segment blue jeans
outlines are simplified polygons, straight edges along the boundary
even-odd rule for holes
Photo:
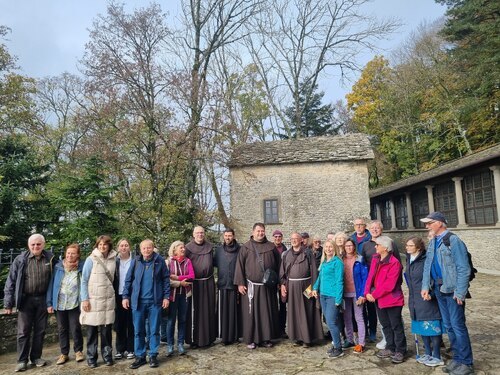
[[[320,301],[324,317],[325,317],[326,323],[328,327],[332,337],[332,343],[335,348],[341,348],[340,332],[336,322],[337,321],[338,309],[335,303],[335,298],[327,296],[320,295]]]
[[[439,291],[439,286],[434,289],[442,317],[442,321],[448,335],[452,352],[453,352],[453,360],[459,363],[467,365],[473,365],[473,360],[472,350],[468,331],[466,326],[465,311],[465,305],[459,305],[453,298],[453,293],[446,294]]]
[[[138,357],[146,357],[146,334],[149,345],[149,355],[151,356],[158,355],[158,350],[160,341],[160,337],[159,333],[160,329],[161,313],[162,307],[155,304],[151,301],[139,301],[137,310],[133,310],[134,337],[134,341],[135,355]],[[146,329],[146,319],[148,320],[149,326],[149,333]]]
[[[178,334],[178,338],[177,343],[184,344],[185,338],[185,334],[186,322],[188,307],[188,301],[185,294],[180,294],[182,295],[177,295],[175,301],[171,301],[169,307],[169,311],[167,323],[167,345],[174,345],[174,333],[176,320],[177,318]]]

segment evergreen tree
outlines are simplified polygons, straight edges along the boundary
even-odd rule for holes
[[[322,100],[324,96],[324,92],[317,92],[318,85],[302,84],[299,94],[298,109],[292,106],[287,108],[285,111],[286,118],[288,119],[291,132],[293,138],[327,135],[338,133],[338,129],[334,127],[334,109],[332,104],[328,104],[322,105]]]
[[[11,248],[26,247],[26,242],[29,235],[34,229],[42,229],[40,223],[43,217],[45,203],[39,194],[39,189],[43,187],[47,181],[46,172],[48,168],[40,164],[30,146],[19,136],[5,136],[0,139],[0,247]]]

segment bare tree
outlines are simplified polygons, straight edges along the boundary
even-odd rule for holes
[[[172,52],[176,54],[180,63],[177,67],[178,75],[189,81],[188,87],[183,87],[183,91],[174,95],[181,110],[186,116],[188,125],[186,133],[188,149],[190,153],[190,172],[187,179],[187,190],[189,195],[194,198],[201,165],[200,153],[198,149],[202,135],[200,127],[203,121],[204,112],[209,101],[210,83],[210,76],[214,66],[214,57],[217,52],[239,41],[247,34],[243,26],[260,11],[262,1],[256,0],[236,0],[232,1],[222,0],[187,0],[182,2],[183,22],[183,28],[172,45]],[[190,205],[195,206],[194,199]]]
[[[173,35],[166,25],[166,18],[158,4],[152,4],[146,8],[136,10],[131,14],[126,14],[122,5],[111,3],[108,7],[106,15],[101,15],[96,19],[90,32],[90,40],[86,46],[86,52],[82,61],[85,73],[90,79],[89,86],[97,97],[111,98],[121,116],[119,121],[111,124],[116,130],[115,139],[124,142],[123,146],[129,153],[128,162],[129,172],[128,179],[135,185],[128,192],[135,191],[128,198],[136,203],[133,218],[163,245],[166,240],[168,222],[166,218],[168,209],[172,209],[172,205],[186,206],[177,200],[187,197],[184,192],[174,186],[184,179],[183,170],[185,163],[183,156],[181,130],[172,124],[168,93],[170,82],[161,57],[166,53],[167,40]],[[96,111],[106,119],[104,107]]]
[[[255,22],[248,25],[249,30],[256,30],[256,34],[251,34],[246,40],[254,61],[263,79],[274,112],[286,136],[291,137],[291,132],[285,116],[285,107],[295,107],[295,121],[299,124],[303,108],[308,107],[307,98],[311,98],[315,87],[321,77],[337,74],[342,79],[352,71],[358,69],[357,56],[362,50],[375,48],[374,42],[386,36],[398,26],[394,20],[377,21],[372,17],[362,15],[361,6],[369,0],[276,0],[267,3],[267,8]],[[301,95],[306,98],[305,104],[300,103]],[[304,88],[308,88],[309,92],[300,92]]]

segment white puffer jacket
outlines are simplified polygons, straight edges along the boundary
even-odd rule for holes
[[[117,253],[113,250],[110,251],[107,258],[104,258],[98,249],[94,249],[85,262],[93,262],[91,273],[88,282],[88,293],[91,311],[87,312],[81,310],[80,319],[80,324],[93,326],[106,325],[114,323],[115,317],[115,293],[113,284],[109,279],[104,269],[97,259],[98,258],[102,261],[114,280],[116,265],[116,259]]]

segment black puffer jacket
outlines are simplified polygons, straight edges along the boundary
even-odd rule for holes
[[[441,315],[439,309],[437,301],[434,296],[430,301],[424,301],[421,296],[422,279],[424,266],[426,257],[426,253],[425,250],[420,253],[414,261],[410,265],[410,257],[408,254],[405,275],[409,290],[409,294],[408,303],[411,319],[416,321],[435,320],[441,319]]]

